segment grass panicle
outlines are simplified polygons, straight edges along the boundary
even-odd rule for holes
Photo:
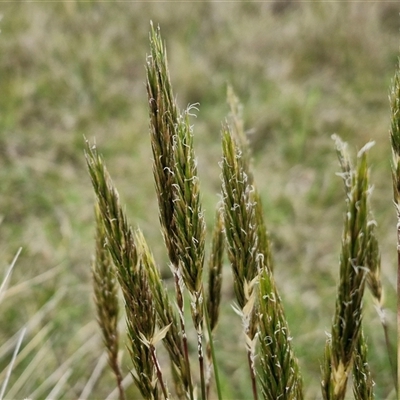
[[[203,317],[204,297],[202,281],[205,251],[205,221],[200,201],[199,180],[197,174],[197,168],[193,145],[193,134],[188,120],[190,111],[190,107],[183,117],[178,118],[177,133],[174,139],[173,153],[175,162],[173,191],[174,195],[174,203],[173,222],[175,229],[174,241],[179,260],[179,265],[183,281],[191,298],[191,313],[194,325],[197,332],[198,341],[197,345],[199,362],[202,399],[206,398],[206,387],[204,371],[203,339]]]
[[[173,94],[169,74],[166,50],[162,42],[159,28],[155,29],[151,23],[150,42],[151,53],[147,58],[146,70],[147,76],[147,89],[149,105],[150,129],[151,143],[153,155],[153,172],[154,176],[159,209],[159,215],[163,235],[170,259],[174,266],[178,265],[178,257],[174,243],[175,234],[173,217],[174,209],[174,193],[172,185],[174,184],[174,172],[173,141],[176,134],[176,128],[178,121],[179,115]]]
[[[257,308],[256,295],[254,290],[258,274],[257,263],[257,231],[255,217],[255,191],[249,181],[249,176],[245,168],[247,160],[242,158],[240,149],[234,140],[229,126],[225,125],[222,131],[222,147],[223,157],[221,165],[222,169],[222,189],[224,208],[224,221],[228,256],[232,269],[234,281],[234,290],[237,302],[237,313],[241,316],[245,335],[250,373],[254,398],[257,399],[256,375],[254,360],[257,328]]]
[[[397,372],[396,387],[398,392],[400,385],[400,57],[398,60],[398,65],[392,82],[389,100],[390,100],[391,118],[390,136],[392,149],[392,175],[394,202],[397,215],[397,280]]]
[[[128,224],[126,218],[119,201],[119,196],[104,165],[103,161],[96,149],[87,142],[86,151],[86,158],[95,193],[97,197],[98,207],[104,227],[107,247],[112,257],[117,273],[118,281],[121,287],[125,303],[127,330],[129,341],[128,347],[135,372],[133,377],[136,384],[143,396],[147,399],[158,399],[157,368],[152,350],[147,344],[152,342],[154,337],[156,324],[156,316],[155,307],[146,272],[137,252],[132,228]],[[164,385],[162,381],[158,381],[163,389]]]
[[[151,23],[150,42],[151,53],[147,58],[147,89],[149,105],[150,125],[150,134],[153,157],[153,172],[159,209],[159,217],[164,240],[172,266],[174,276],[176,297],[177,302],[186,367],[189,379],[189,397],[193,400],[193,388],[184,315],[183,286],[182,273],[179,267],[179,258],[175,240],[177,235],[175,227],[174,212],[174,198],[175,168],[173,147],[176,134],[179,115],[173,95],[169,74],[166,50],[162,42],[159,28],[155,29]]]
[[[222,165],[224,213],[224,220],[228,254],[234,277],[234,288],[238,305],[238,311],[242,318],[246,340],[250,371],[253,387],[253,397],[257,398],[256,374],[254,360],[258,334],[260,341],[260,378],[263,396],[267,399],[275,399],[282,395],[292,399],[302,399],[302,381],[299,369],[290,344],[291,339],[279,296],[277,292],[272,274],[272,266],[269,241],[263,216],[261,202],[249,168],[250,162],[246,148],[242,150],[238,141],[245,145],[243,132],[232,133],[232,129],[225,125],[222,135],[223,157]],[[236,141],[235,136],[243,137]],[[257,283],[261,287],[257,291]]]
[[[105,346],[107,351],[109,364],[116,378],[119,395],[120,400],[125,399],[125,393],[122,384],[123,378],[118,358],[119,348],[119,342],[118,319],[119,314],[118,289],[114,266],[112,263],[109,252],[106,246],[106,240],[104,228],[99,208],[97,203],[95,208],[96,226],[96,243],[95,256],[92,263],[92,275],[94,291],[94,296],[96,307],[98,323],[101,329]]]
[[[199,181],[197,174],[197,166],[193,146],[193,135],[189,120],[193,105],[181,114],[178,110],[174,100],[169,75],[165,46],[163,46],[159,30],[155,31],[152,25],[150,37],[151,54],[147,60],[147,89],[149,102],[150,122],[150,132],[154,162],[153,170],[160,213],[160,218],[164,239],[173,268],[177,300],[179,311],[186,363],[186,369],[190,375],[190,365],[184,317],[184,308],[182,288],[182,283],[187,289],[191,299],[191,313],[198,339],[197,343],[202,396],[203,400],[206,395],[204,368],[203,343],[203,309],[204,305],[203,280],[203,270],[205,251],[205,222],[200,200]],[[193,397],[193,389],[189,386],[189,391]]]
[[[254,179],[251,167],[251,154],[250,145],[246,134],[244,130],[244,125],[242,116],[243,112],[242,106],[232,87],[228,85],[227,94],[227,100],[230,110],[228,117],[228,121],[231,133],[240,151],[240,155],[242,167],[246,174],[249,186],[253,188],[254,194],[253,192],[255,211],[255,215],[257,230],[257,243],[258,253],[264,257],[264,265],[272,272],[273,267],[272,254],[270,247],[270,241],[267,229],[264,220],[262,203],[261,198],[254,183]]]
[[[338,287],[335,312],[330,339],[326,343],[325,357],[330,357],[325,360],[323,373],[322,390],[325,400],[332,399],[339,400],[345,398],[347,383],[353,365],[354,355],[361,334],[362,310],[362,305],[365,283],[368,276],[368,244],[371,220],[369,204],[369,197],[371,190],[369,186],[369,173],[367,165],[367,152],[373,143],[369,143],[358,152],[356,168],[353,167],[345,144],[338,136],[334,136],[338,156],[342,171],[339,175],[343,178],[345,188],[347,209],[345,215],[340,262],[340,279]]]
[[[197,384],[200,384],[202,400],[211,398],[211,370],[213,366],[218,399],[223,399],[215,354],[214,343],[222,299],[223,256],[226,249],[233,277],[233,289],[236,301],[234,309],[241,317],[253,399],[258,400],[260,389],[263,399],[303,400],[303,384],[282,302],[274,280],[270,240],[264,218],[261,197],[256,187],[251,169],[251,151],[244,129],[241,104],[230,86],[227,94],[230,113],[221,133],[222,148],[221,175],[222,200],[217,209],[209,259],[207,292],[204,287],[205,236],[206,226],[200,195],[200,186],[193,140],[193,129],[189,121],[196,104],[181,112],[175,101],[169,75],[166,50],[159,31],[151,23],[150,48],[146,68],[153,169],[161,228],[174,280],[177,314],[150,249],[141,231],[133,231],[120,205],[118,194],[95,146],[86,145],[86,160],[97,199],[96,210],[96,255],[92,269],[98,318],[111,367],[116,375],[121,399],[123,382],[118,361],[118,309],[117,282],[121,288],[124,299],[128,338],[128,348],[134,368],[132,378],[145,399],[172,398],[164,373],[155,348],[162,341],[168,353],[175,398],[190,400],[197,398]],[[339,263],[340,273],[331,332],[325,346],[321,385],[324,400],[344,400],[349,376],[353,377],[353,393],[356,400],[374,398],[374,385],[367,358],[367,346],[362,329],[362,310],[365,285],[370,289],[383,324],[389,355],[390,345],[383,305],[384,300],[381,276],[381,257],[369,200],[371,191],[366,153],[373,144],[369,143],[358,152],[356,166],[352,164],[346,144],[334,135],[346,197],[346,208]],[[393,178],[394,196],[400,222],[400,77],[396,74],[391,97],[392,114]],[[191,318],[197,337],[197,355],[199,380],[193,380],[184,308],[186,297],[189,302]],[[203,353],[204,329],[205,333],[207,370]]]
[[[231,263],[234,280],[234,290],[238,305],[241,311],[248,302],[248,294],[245,289],[258,275],[257,264],[256,260],[257,254],[257,232],[255,228],[255,192],[253,187],[249,181],[249,176],[244,168],[246,164],[241,155],[241,151],[233,138],[229,127],[224,125],[222,133],[222,145],[223,159],[221,164],[222,168],[222,188],[224,208],[224,220],[228,257]]]

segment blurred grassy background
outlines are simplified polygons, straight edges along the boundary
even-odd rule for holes
[[[253,150],[255,177],[261,193],[274,248],[276,276],[304,377],[307,399],[319,398],[320,363],[334,308],[344,204],[342,182],[335,174],[339,168],[330,134],[337,133],[356,150],[369,140],[377,141],[371,153],[373,202],[383,256],[383,274],[391,333],[395,338],[395,213],[392,204],[390,164],[388,88],[396,66],[399,44],[399,5],[394,2],[345,2],[339,3],[280,1],[260,2],[156,2],[108,3],[61,1],[56,4],[15,2],[1,4],[0,65],[0,253],[4,272],[20,245],[23,249],[12,278],[11,289],[1,303],[0,344],[5,343],[25,323],[32,321],[25,342],[37,337],[37,343],[13,374],[11,386],[43,348],[42,359],[18,393],[21,398],[42,387],[37,397],[44,397],[66,371],[69,378],[60,392],[63,399],[79,397],[102,352],[95,319],[90,282],[90,259],[94,246],[93,195],[83,156],[84,137],[97,142],[134,226],[141,226],[166,277],[169,273],[158,222],[152,175],[144,65],[148,47],[149,20],[159,25],[167,45],[171,77],[180,108],[199,101],[200,107],[195,123],[195,140],[206,215],[210,232],[220,188],[220,126],[227,114],[226,87],[231,84],[244,105],[244,118]],[[250,387],[240,332],[240,322],[230,307],[233,300],[227,264],[223,315],[218,331],[217,346],[223,377],[225,398],[249,399]],[[370,361],[378,399],[394,398],[389,364],[379,321],[367,292],[365,311],[365,330],[370,350]],[[105,398],[114,386],[107,367],[89,398]],[[50,270],[40,283],[29,281]],[[5,368],[9,359],[5,350],[0,367]],[[46,380],[55,370],[59,374],[46,384]],[[231,329],[236,318],[237,330]]]

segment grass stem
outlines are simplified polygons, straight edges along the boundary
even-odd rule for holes
[[[210,322],[210,318],[208,312],[207,307],[205,307],[204,315],[205,315],[206,326],[208,334],[209,340],[208,344],[209,344],[213,367],[214,372],[214,376],[216,387],[217,392],[218,400],[222,400],[222,391],[220,382],[217,362],[215,352],[214,342],[213,340]]]

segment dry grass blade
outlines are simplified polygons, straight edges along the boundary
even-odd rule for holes
[[[131,386],[133,379],[133,375],[130,371],[124,378],[122,382],[122,385],[124,389],[126,389],[130,386]],[[104,399],[107,400],[114,400],[115,398],[118,394],[118,388],[116,388]]]
[[[13,367],[15,361],[21,345],[25,334],[26,332],[26,328],[23,328],[20,333],[18,339],[17,343],[14,350],[13,355],[8,367],[7,372],[0,391],[0,400],[2,400],[6,390],[8,383]]]
[[[77,340],[81,343],[83,343],[72,355],[65,360],[49,375],[46,378],[39,386],[32,388],[33,391],[27,397],[32,399],[41,398],[49,398],[45,395],[55,387],[62,377],[67,376],[68,370],[74,369],[74,365],[80,363],[85,362],[85,355],[89,353],[93,353],[99,344],[99,337],[93,333],[95,325],[91,321],[76,334],[71,340]]]
[[[98,204],[95,206],[96,226],[96,247],[95,256],[92,265],[92,273],[94,292],[94,297],[96,306],[98,322],[103,334],[103,339],[108,355],[108,361],[111,368],[116,377],[120,400],[125,400],[125,395],[121,384],[122,380],[122,374],[118,358],[119,348],[118,315],[119,317],[118,291],[117,280],[114,267],[111,261],[109,252],[106,246],[106,237],[101,215]]]
[[[90,147],[87,142],[86,151],[86,157],[89,171],[97,198],[98,206],[105,232],[107,247],[111,255],[117,271],[117,276],[124,297],[129,341],[128,347],[135,370],[134,380],[143,396],[148,399],[158,399],[157,379],[153,356],[149,348],[143,344],[143,338],[150,342],[154,335],[156,323],[156,316],[154,302],[150,289],[146,272],[138,257],[132,229],[128,224],[124,213],[120,205],[118,194],[105,167],[102,159],[98,154],[94,146]]]
[[[340,257],[340,279],[337,296],[335,313],[330,340],[326,344],[325,354],[329,356],[324,365],[322,388],[324,398],[339,400],[345,398],[348,377],[351,372],[354,355],[361,331],[362,311],[362,302],[365,284],[368,274],[368,236],[370,221],[369,196],[371,191],[368,183],[369,174],[367,164],[367,151],[372,143],[367,144],[358,154],[356,168],[352,167],[349,156],[346,150],[346,145],[335,135],[336,146],[342,170],[341,176],[345,186],[347,210],[345,216],[342,244],[342,249]]]
[[[50,350],[50,346],[46,346],[50,341],[49,339],[45,340],[52,326],[53,325],[49,323],[42,328],[24,347],[14,362],[14,369],[18,367],[18,365],[25,362],[31,354],[31,357],[29,363],[24,369],[7,392],[7,398],[17,398],[19,392],[28,382],[33,380],[34,373],[37,373],[39,365],[43,363],[43,359]]]
[[[66,289],[61,289],[51,298],[32,316],[30,318],[27,322],[25,326],[27,328],[27,332],[29,333],[34,331],[49,313],[58,307],[60,302],[66,293]],[[15,338],[16,334],[6,341],[0,346],[0,359],[1,359],[11,352],[14,348]],[[0,373],[0,379],[3,379],[2,373]]]
[[[94,387],[101,377],[102,373],[108,362],[109,357],[108,356],[107,351],[104,351],[99,358],[97,363],[83,389],[80,394],[79,398],[83,400],[88,399],[93,391]],[[117,384],[118,394],[120,394],[120,388]],[[122,387],[122,381],[121,384]]]
[[[392,175],[393,187],[394,201],[397,213],[397,251],[398,259],[397,282],[397,363],[397,371],[396,388],[397,394],[400,386],[400,57],[398,60],[398,66],[392,83],[390,95],[391,121],[390,135],[392,148]]]
[[[12,272],[18,258],[22,250],[22,248],[19,248],[19,249],[13,260],[7,270],[4,278],[0,286],[0,302],[2,300],[6,286],[7,285]]]
[[[36,285],[38,285],[54,277],[59,274],[62,270],[62,264],[60,264],[34,277],[10,287],[2,294],[0,294],[0,301],[3,300],[8,299],[13,296],[20,294],[25,293],[30,289],[31,289]]]
[[[58,379],[57,382],[47,396],[48,399],[57,400],[59,397],[62,390],[64,386],[68,381],[68,380],[72,374],[73,370],[72,368],[68,368]]]

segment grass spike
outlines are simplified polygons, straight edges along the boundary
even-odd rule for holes
[[[257,398],[256,372],[254,363],[255,353],[255,345],[258,334],[261,345],[260,350],[260,378],[262,393],[265,399],[275,399],[282,395],[292,399],[302,399],[302,381],[299,369],[291,348],[290,337],[279,296],[276,290],[272,274],[272,266],[269,241],[264,221],[260,199],[249,170],[249,159],[246,155],[246,151],[241,149],[230,127],[225,125],[222,132],[223,159],[222,164],[222,185],[224,208],[224,219],[228,256],[231,263],[234,277],[234,288],[238,305],[238,311],[242,317],[246,338],[248,359],[253,391],[253,398]],[[280,331],[282,335],[278,341],[275,337]],[[282,371],[289,371],[285,375]]]
[[[108,358],[108,362],[116,378],[119,395],[120,400],[125,400],[125,394],[122,385],[122,374],[118,358],[119,348],[118,315],[119,316],[118,292],[117,279],[115,275],[115,268],[111,261],[109,252],[106,246],[106,236],[98,204],[97,203],[95,208],[96,230],[96,247],[95,256],[92,265],[92,276],[94,291],[94,297],[96,306],[98,323],[101,329],[105,346],[107,350]]]
[[[145,399],[158,399],[158,392],[157,379],[153,357],[149,348],[143,345],[142,340],[143,336],[150,341],[154,335],[156,323],[156,316],[153,298],[149,286],[147,274],[138,256],[132,229],[128,224],[126,217],[121,207],[118,193],[113,184],[102,159],[94,146],[90,146],[87,141],[86,150],[86,159],[93,186],[97,197],[98,207],[104,227],[107,247],[112,257],[117,273],[118,280],[121,287],[125,303],[126,318],[129,341],[128,350],[135,369],[134,380]]]
[[[347,209],[345,215],[340,262],[340,281],[338,285],[335,314],[332,325],[331,337],[326,344],[325,357],[330,357],[325,362],[323,372],[322,390],[325,400],[340,400],[345,398],[348,379],[352,369],[356,349],[361,336],[362,305],[365,283],[368,276],[368,247],[370,218],[369,197],[371,190],[369,186],[369,175],[367,163],[367,152],[373,143],[368,144],[358,152],[356,168],[352,166],[350,158],[347,152],[347,146],[338,136],[334,136],[338,157],[342,170],[341,176],[345,187]]]

